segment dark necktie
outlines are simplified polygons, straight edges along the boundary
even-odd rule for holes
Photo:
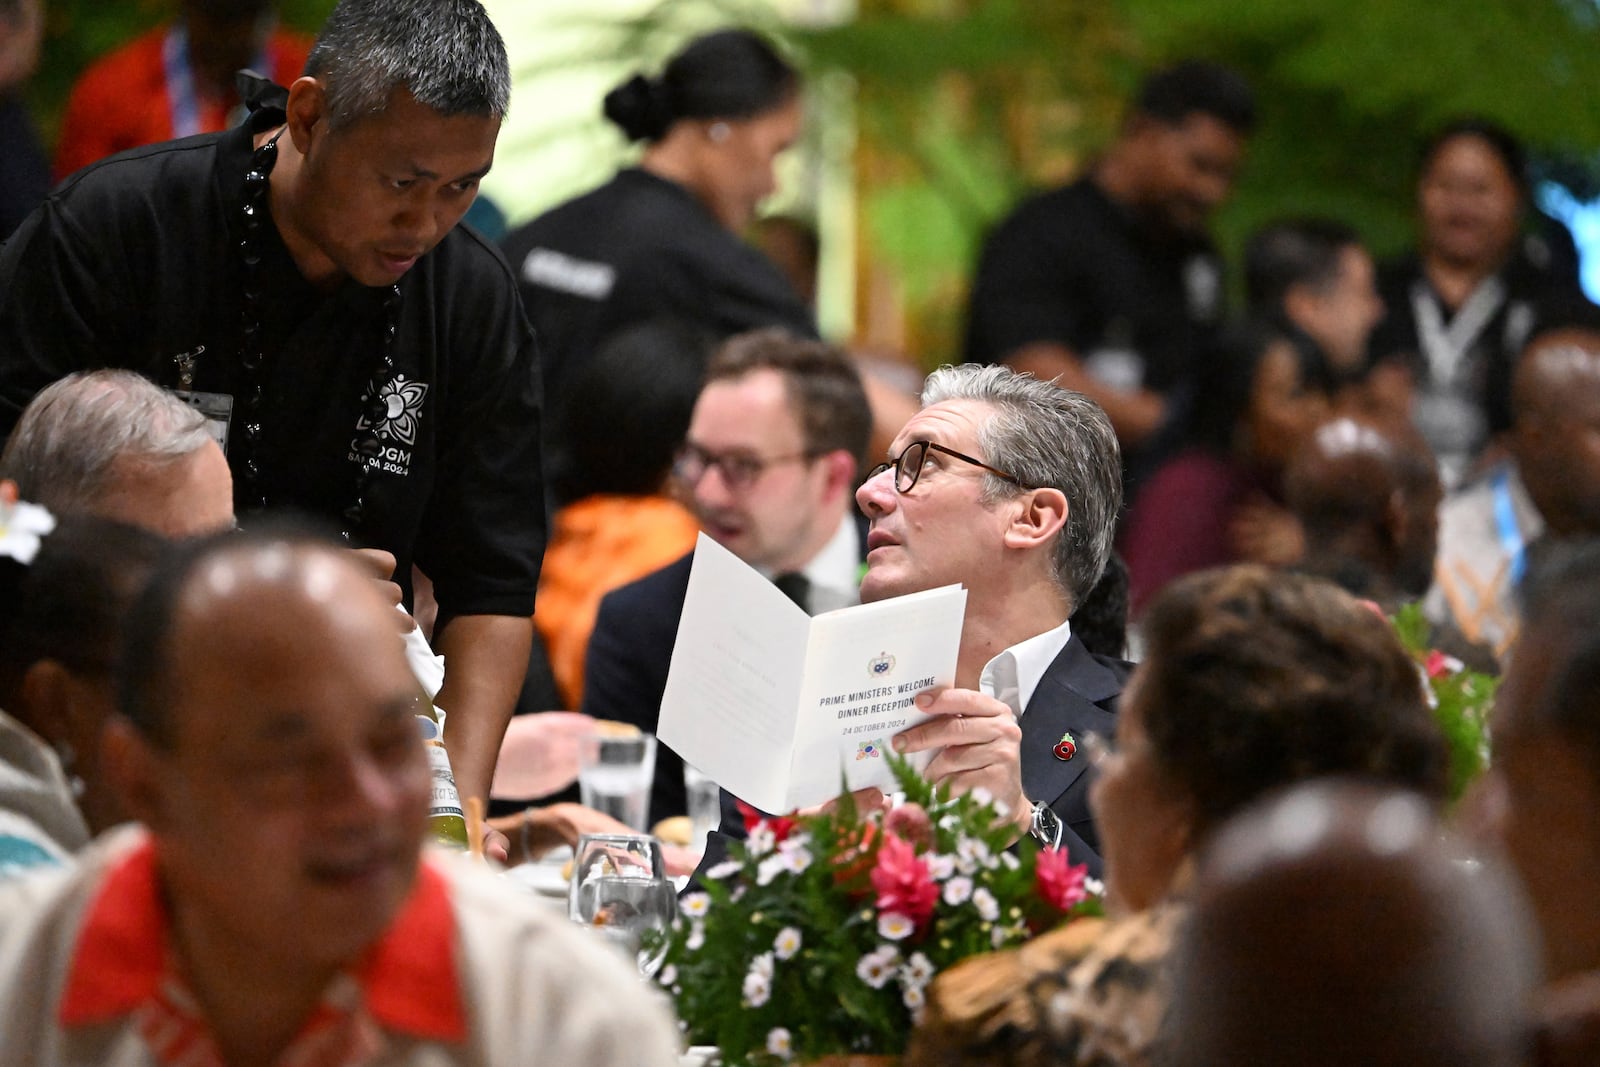
[[[810,587],[810,582],[803,574],[796,572],[790,572],[776,576],[773,580],[775,585],[782,592],[793,602],[804,610],[809,611],[808,603]]]

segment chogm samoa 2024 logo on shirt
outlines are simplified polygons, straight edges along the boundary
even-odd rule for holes
[[[363,414],[357,424],[357,434],[365,434],[370,429],[373,441],[367,445],[367,455],[361,455],[363,442],[360,437],[352,443],[349,460],[377,467],[385,472],[403,475],[409,473],[413,448],[417,439],[420,421],[429,388],[428,384],[407,379],[404,375],[396,375],[393,379],[378,386],[374,409],[372,387],[362,399]],[[375,423],[368,413],[377,415]]]

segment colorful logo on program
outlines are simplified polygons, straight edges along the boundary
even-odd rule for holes
[[[869,673],[872,677],[885,677],[893,672],[896,662],[895,657],[883,651],[877,656],[868,661]]]
[[[882,758],[882,745],[880,740],[860,741],[856,758],[858,760]]]

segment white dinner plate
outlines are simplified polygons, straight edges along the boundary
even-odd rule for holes
[[[569,878],[564,872],[564,866],[572,858],[570,849],[563,847],[545,855],[535,862],[522,864],[507,870],[504,875],[540,895],[565,898],[568,893]]]

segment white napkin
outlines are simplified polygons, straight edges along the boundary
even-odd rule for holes
[[[445,672],[444,657],[435,655],[419,627],[414,625],[404,636],[404,644],[407,660],[411,669],[431,700],[436,696],[442,686]]]

